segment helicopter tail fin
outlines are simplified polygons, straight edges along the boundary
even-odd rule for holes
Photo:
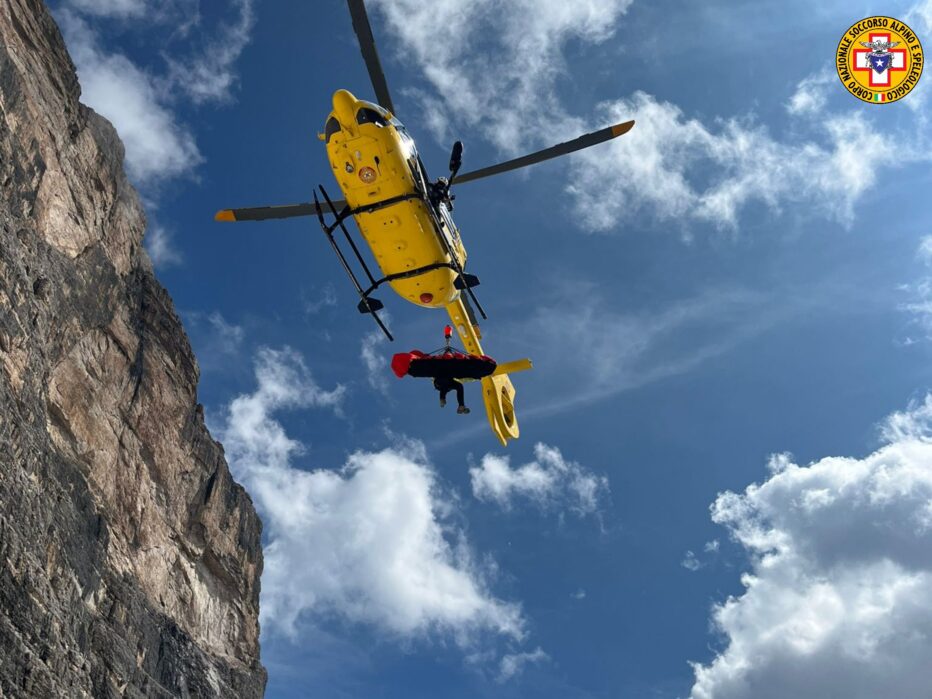
[[[518,439],[519,429],[514,407],[515,389],[508,374],[532,368],[530,360],[523,359],[500,365],[492,375],[481,379],[483,399],[491,429],[504,447],[510,439]],[[461,295],[458,299],[446,306],[449,316],[467,352],[478,355],[483,355],[478,328],[470,314],[471,309],[466,305],[465,297]]]
[[[520,432],[515,414],[514,403],[515,389],[510,379],[506,374],[489,376],[482,379],[483,398],[489,422],[492,430],[503,446],[507,446],[508,441],[519,437]]]

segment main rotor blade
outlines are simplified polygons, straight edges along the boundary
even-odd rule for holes
[[[525,167],[567,154],[610,140],[627,133],[636,123],[632,120],[581,136],[577,138],[528,155],[522,156],[508,161],[460,175],[454,178],[451,184],[459,184]]]
[[[347,0],[352,20],[353,27],[358,39],[361,51],[379,104],[394,115],[395,111],[389,92],[385,76],[382,68],[365,6],[364,0]]]
[[[317,215],[319,208],[312,202],[290,205],[229,209],[218,211],[215,216],[216,221],[252,221],[289,218],[303,216]],[[318,204],[323,213],[331,213],[336,214],[346,206],[346,202],[342,200],[332,201],[333,209],[325,203]]]

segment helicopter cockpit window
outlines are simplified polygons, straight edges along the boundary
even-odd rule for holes
[[[380,114],[374,110],[367,108],[362,108],[356,113],[357,124],[373,123],[381,127],[384,127],[388,125],[387,120]]]
[[[403,144],[405,144],[409,154],[416,157],[417,153],[415,145],[413,140],[407,132],[403,124],[396,118],[392,117],[390,120],[391,125],[395,127],[396,131],[399,135]]]
[[[341,127],[338,120],[334,117],[330,117],[326,123],[325,128],[325,141],[329,143],[332,135],[341,131]]]

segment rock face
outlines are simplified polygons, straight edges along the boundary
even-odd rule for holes
[[[208,434],[196,396],[198,367],[169,297],[155,279],[141,241],[146,224],[137,197],[122,172],[123,148],[110,124],[80,103],[78,81],[56,25],[38,0],[0,1],[0,697],[254,697],[263,694],[266,673],[258,661],[258,592],[261,567],[260,524],[249,497],[231,478],[220,447]]]

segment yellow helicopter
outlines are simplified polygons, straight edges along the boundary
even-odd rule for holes
[[[215,217],[219,221],[250,221],[316,215],[323,230],[360,297],[358,311],[371,315],[390,341],[394,339],[377,313],[385,306],[370,294],[386,283],[401,297],[417,306],[446,309],[467,352],[483,356],[480,333],[473,306],[483,319],[487,317],[473,290],[480,283],[476,276],[465,271],[467,256],[458,228],[453,220],[451,186],[521,168],[601,143],[626,133],[635,124],[632,120],[599,130],[537,152],[461,175],[463,144],[455,142],[449,163],[450,177],[430,181],[413,140],[396,117],[363,0],[348,0],[352,22],[378,103],[363,101],[344,89],[337,90],[322,134],[330,164],[345,199],[332,200],[321,185],[312,202],[291,205],[219,210]],[[528,358],[499,365],[493,375],[482,378],[483,399],[491,429],[503,445],[520,435],[514,405],[515,390],[508,374],[532,368]],[[376,279],[344,223],[353,217],[383,276]],[[369,284],[364,288],[336,239],[338,229],[348,243]],[[326,215],[336,216],[332,223],[326,223]]]

